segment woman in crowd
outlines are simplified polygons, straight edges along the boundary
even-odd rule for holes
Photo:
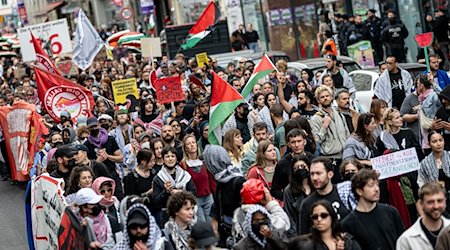
[[[274,93],[273,86],[271,82],[265,82],[262,87],[262,92],[265,96],[269,94],[270,93]]]
[[[169,146],[165,146],[162,151],[162,155],[164,160],[164,166],[158,173],[153,180],[152,195],[152,200],[156,208],[160,210],[165,207],[170,196],[176,193],[183,191],[190,191],[196,196],[196,190],[195,185],[189,173],[180,167],[177,163],[177,158],[176,156],[177,152],[175,148]],[[165,219],[164,215],[162,218]],[[158,221],[156,217],[154,218]],[[164,220],[161,221],[165,222]]]
[[[164,165],[164,161],[163,157],[161,153],[164,146],[164,143],[162,139],[160,138],[155,138],[150,141],[150,147],[153,152],[154,152],[155,158],[155,164],[154,166],[155,170],[159,172],[159,171],[162,167]]]
[[[75,201],[76,193],[76,192],[82,188],[90,188],[92,185],[95,176],[91,168],[87,166],[80,166],[74,168],[71,173],[67,184],[67,188],[65,194],[65,199],[67,204],[70,205]]]
[[[153,98],[147,98],[142,100],[141,99],[141,104],[139,114],[140,119],[145,123],[149,123],[153,121],[158,115],[157,108],[157,106]]]
[[[212,194],[215,193],[216,185],[214,178],[207,170],[205,165],[199,158],[198,147],[195,136],[191,135],[186,135],[183,141],[184,159],[180,162],[180,166],[190,174],[195,185],[197,192],[196,198],[197,204],[197,221],[203,222],[205,221],[209,222],[210,221],[209,217],[212,205],[214,203]]]
[[[243,139],[241,135],[241,132],[237,129],[231,129],[227,131],[227,132],[224,136],[223,142],[223,146],[227,151],[229,156],[230,156],[233,166],[241,168],[242,166],[241,159],[242,161],[243,153],[242,149],[243,143]]]
[[[150,150],[146,149],[141,149],[143,150],[138,151],[136,158],[137,158],[137,168],[131,169],[129,174],[123,179],[125,195],[129,195],[150,196],[152,193],[152,182],[158,171],[154,167],[155,161],[155,157],[154,153]]]
[[[253,178],[261,180],[264,184],[266,188],[270,190],[275,169],[277,161],[277,156],[276,152],[275,147],[272,142],[268,140],[264,140],[259,143],[256,154],[256,161],[253,165],[249,170],[247,174],[247,179]]]
[[[270,107],[274,103],[276,102],[276,97],[273,93],[269,93],[265,95],[261,94],[256,94],[254,98],[255,110],[254,112],[257,112],[257,117],[256,122],[265,122],[268,126],[269,133],[274,133],[274,129],[269,109]],[[269,105],[270,102],[270,106]]]
[[[340,249],[351,250],[361,250],[361,248],[357,241],[353,239],[351,235],[342,231],[337,215],[334,209],[329,202],[325,200],[322,200],[317,202],[312,206],[310,216],[313,223],[311,231],[311,236],[314,242],[316,250]]]
[[[290,237],[296,236],[300,230],[300,217],[299,219],[300,212],[300,208],[303,201],[313,190],[311,182],[309,176],[309,168],[310,162],[308,158],[303,155],[294,158],[292,162],[292,168],[289,177],[289,184],[284,190],[284,209],[288,215],[290,219],[291,228],[288,230],[287,235]]]
[[[168,222],[164,226],[164,233],[167,240],[169,241],[172,248],[178,250],[189,250],[189,239],[192,227],[194,223],[194,206],[196,205],[196,201],[195,197],[192,193],[184,191],[179,192],[174,194],[169,198],[167,206],[169,215],[170,216]]]
[[[94,181],[92,185],[92,189],[99,195],[103,195],[103,199],[100,201],[100,205],[101,205],[105,208],[105,212],[109,215],[113,217],[118,221],[119,221],[119,206],[120,202],[119,201],[114,195],[115,185],[116,187],[115,181],[110,178],[104,177],[99,177],[94,180]]]
[[[174,131],[175,137],[175,139],[180,140],[182,140],[184,136],[184,129],[183,129],[181,124],[178,120],[174,119],[168,124],[172,126]]]
[[[315,87],[314,80],[314,74],[312,70],[307,68],[303,69],[302,69],[301,73],[301,77],[304,82],[308,84],[307,87],[307,89],[311,90],[313,86],[314,87]],[[309,85],[309,89],[308,87]]]
[[[357,127],[355,131],[350,136],[347,140],[344,147],[343,156],[343,160],[355,158],[359,160],[363,164],[367,166],[371,166],[371,162],[370,159],[377,155],[375,144],[376,139],[373,134],[376,128],[375,118],[372,114],[368,113],[363,113],[358,118]]]
[[[100,85],[99,94],[104,97],[110,99],[108,100],[113,100],[113,95],[111,87],[111,79],[107,77],[105,77],[100,81]]]
[[[199,128],[201,133],[200,138],[197,142],[199,150],[199,154],[201,154],[204,150],[206,146],[207,145],[209,144],[208,137],[209,125],[209,121],[204,121],[200,123]]]
[[[371,103],[370,112],[374,117],[376,125],[377,125],[376,129],[374,132],[374,137],[378,137],[383,130],[384,129],[383,116],[383,115],[386,110],[388,106],[386,102],[384,100],[380,99],[373,99]]]
[[[403,121],[399,111],[393,108],[389,108],[389,109],[385,111],[383,116],[384,126],[385,130],[383,130],[377,140],[376,144],[379,154],[382,154],[388,149],[392,151],[398,150],[402,150],[414,147],[420,160],[424,159],[422,150],[417,138],[412,131],[408,128],[403,128]]]
[[[420,168],[418,172],[418,181],[419,187],[428,182],[433,182],[438,181],[444,184],[446,192],[450,190],[450,152],[444,149],[445,143],[443,136],[435,130],[431,130],[428,135],[428,139],[432,152],[422,160],[420,164]]]
[[[98,117],[103,114],[106,114],[109,108],[109,106],[107,102],[108,101],[103,98],[99,97],[98,99],[97,97],[96,104],[94,110],[94,114]]]

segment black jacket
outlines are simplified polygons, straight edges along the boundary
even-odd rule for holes
[[[400,49],[404,48],[404,39],[406,39],[409,33],[405,26],[405,25],[400,22],[396,22],[392,23],[388,22],[387,24],[386,22],[386,27],[382,30],[381,35],[381,41],[386,45],[393,49]]]

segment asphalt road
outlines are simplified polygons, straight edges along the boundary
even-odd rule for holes
[[[24,197],[25,185],[19,186],[13,185],[8,181],[0,181],[0,249],[8,250],[11,249],[24,250],[28,249],[28,246],[26,234],[26,228],[24,204]]]

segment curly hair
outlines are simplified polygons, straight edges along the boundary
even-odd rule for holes
[[[170,196],[167,203],[168,213],[170,217],[175,218],[177,212],[179,212],[183,206],[187,204],[188,200],[192,206],[196,206],[196,198],[191,192],[187,191],[181,191]]]
[[[74,168],[73,169],[70,175],[66,191],[65,195],[69,195],[70,194],[75,193],[80,189],[79,184],[79,180],[82,172],[89,171],[93,179],[95,179],[95,175],[93,171],[90,167],[86,166],[79,166]]]

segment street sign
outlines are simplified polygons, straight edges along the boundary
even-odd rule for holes
[[[57,20],[30,26],[18,29],[17,33],[20,41],[20,44],[23,60],[25,62],[36,60],[36,56],[35,51],[33,45],[31,41],[31,36],[30,31],[33,32],[34,37],[40,40],[47,51],[47,52],[51,52],[49,56],[72,52],[72,43],[70,37],[66,18]]]
[[[134,13],[133,10],[127,7],[125,7],[121,9],[120,13],[120,17],[124,20],[129,20],[133,17]]]

